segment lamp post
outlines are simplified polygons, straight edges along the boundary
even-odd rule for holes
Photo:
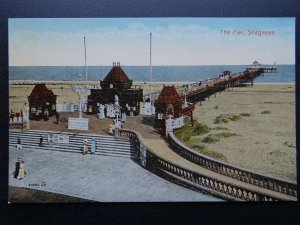
[[[82,118],[82,102],[84,99],[84,98],[89,90],[92,89],[88,86],[73,86],[72,90],[76,92],[78,94],[79,98],[79,118]]]
[[[24,103],[24,110],[22,111],[24,111],[27,124],[27,128],[30,129],[30,125],[29,114],[29,105],[28,107],[26,100]],[[24,118],[24,115],[23,116]]]

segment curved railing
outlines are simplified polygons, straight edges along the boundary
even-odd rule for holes
[[[177,139],[173,132],[169,132],[168,137],[168,141],[172,148],[172,150],[182,157],[198,165],[210,170],[229,177],[254,185],[278,192],[293,196],[297,196],[297,184],[292,182],[279,179],[269,176],[264,175],[256,172],[228,164],[197,152],[185,145]]]
[[[118,133],[118,137],[129,139],[136,149],[139,160],[146,169],[175,183],[182,185],[191,189],[197,190],[224,199],[234,201],[240,200],[253,201],[269,201],[284,200],[274,196],[260,192],[256,190],[251,190],[247,188],[228,182],[221,181],[215,178],[209,177],[202,174],[198,171],[188,168],[178,164],[175,162],[171,162],[163,157],[155,153],[149,148],[144,144],[142,137],[138,132],[129,130],[121,129]]]

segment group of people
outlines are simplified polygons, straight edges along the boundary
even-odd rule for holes
[[[95,138],[92,138],[90,147],[87,139],[84,140],[83,145],[83,152],[82,154],[84,155],[90,153],[90,154],[94,154],[96,152],[97,146]]]

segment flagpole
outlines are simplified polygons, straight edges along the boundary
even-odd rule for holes
[[[152,83],[152,34],[150,31],[150,102],[152,107],[152,85],[151,87]]]
[[[84,38],[84,44],[85,58],[85,68],[86,82],[87,80],[87,71],[86,58],[86,45],[85,36]]]

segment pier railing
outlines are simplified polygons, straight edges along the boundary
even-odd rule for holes
[[[141,163],[146,169],[172,182],[189,188],[197,191],[219,197],[219,198],[231,201],[272,201],[283,200],[279,198],[265,193],[262,193],[256,190],[252,190],[248,188],[242,187],[236,184],[222,181],[218,179],[204,175],[199,172],[181,165],[176,162],[172,162],[164,157],[154,153],[154,152],[144,144],[142,137],[138,132],[130,130],[121,129],[118,133],[119,137],[129,139],[134,146]],[[144,152],[142,155],[142,151]]]
[[[210,170],[229,177],[254,185],[278,192],[293,196],[297,196],[297,184],[292,182],[283,180],[264,175],[256,172],[235,166],[229,164],[212,158],[208,156],[202,154],[192,149],[185,145],[177,139],[173,132],[169,132],[168,137],[168,141],[172,148],[177,154],[186,159],[198,165]]]

